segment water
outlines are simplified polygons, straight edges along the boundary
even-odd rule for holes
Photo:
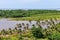
[[[0,22],[0,30],[4,30],[2,29],[8,30],[9,28],[13,29],[18,26],[15,25],[17,24],[21,23],[20,24],[24,23],[26,26],[27,23],[30,24],[29,27],[30,29],[32,25],[37,23],[35,22],[37,21],[32,21],[31,25],[29,22],[30,21],[14,21],[7,19],[1,19]]]
[[[29,24],[29,28],[31,28],[34,23],[35,26],[38,26],[36,24],[37,21],[32,21],[31,23],[29,21],[13,21],[9,19],[6,19],[4,18],[0,20],[0,30],[3,30],[3,29],[8,30],[9,28],[14,29],[16,27],[17,27],[16,24],[19,24],[19,23],[21,24],[24,23],[26,25],[28,23]],[[45,22],[44,26],[42,23],[40,24],[43,28],[47,28],[47,27],[49,25],[50,26],[48,23],[45,22],[45,21],[40,21],[40,22]],[[59,23],[60,21],[54,21],[56,25],[57,23]],[[48,24],[48,25],[47,24]]]

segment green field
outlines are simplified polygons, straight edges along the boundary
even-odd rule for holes
[[[32,17],[27,17],[15,18],[10,18],[13,20],[42,20],[55,18],[60,19],[60,15],[56,14],[38,14],[34,15],[30,16]]]

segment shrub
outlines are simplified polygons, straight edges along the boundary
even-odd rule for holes
[[[60,33],[54,33],[47,38],[50,40],[60,40]]]
[[[39,28],[33,28],[32,31],[33,36],[37,38],[43,38],[44,36],[41,29]]]

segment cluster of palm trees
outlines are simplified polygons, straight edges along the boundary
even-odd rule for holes
[[[4,30],[4,28],[1,32],[0,30],[0,35],[9,35],[7,34],[11,35],[9,34],[20,33],[24,32],[31,29],[29,27],[32,21],[30,20],[29,22],[30,24],[27,23],[26,26],[24,23],[20,24],[21,23],[17,24],[16,25],[18,26],[13,29],[9,28],[9,30]],[[41,26],[44,25],[44,27],[46,23],[48,29],[49,28],[51,27],[49,26],[54,26],[51,28],[54,28],[56,24],[54,23],[53,19],[50,19],[50,22],[49,20],[45,20],[41,22],[40,20],[36,21],[36,25],[34,24],[33,23],[32,27],[36,27],[37,24],[37,27],[42,28],[44,28]],[[57,21],[57,19],[54,20]],[[22,25],[23,25],[23,26],[22,27]],[[41,25],[41,24],[42,24],[42,25]]]

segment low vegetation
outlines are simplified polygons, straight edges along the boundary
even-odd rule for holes
[[[35,25],[33,25],[31,29],[29,29],[29,25],[28,24],[25,26],[24,27],[23,31],[21,28],[23,27],[20,25],[22,24],[17,24],[17,28],[16,26],[15,29],[12,30],[10,27],[9,30],[4,30],[4,28],[1,32],[0,30],[0,40],[60,40],[60,23],[56,24],[55,25],[53,21],[51,21],[50,25],[53,27],[49,27],[44,29],[40,26],[42,25],[38,25],[40,24],[39,21],[41,20],[45,20],[49,19],[56,18],[60,20],[60,11],[56,10],[0,10],[0,18],[11,18],[13,20],[29,20],[31,23],[31,20],[38,20],[37,23],[37,29]],[[24,22],[22,25],[25,25]],[[44,24],[44,23],[43,22],[43,24]]]
[[[19,9],[21,10],[0,10],[0,17],[3,18],[11,18],[13,20],[39,20],[46,19],[55,18],[59,18],[60,20],[60,11],[56,10],[23,10]]]
[[[9,30],[4,30],[4,28],[1,32],[0,30],[0,40],[60,40],[60,23],[56,24],[53,23],[53,20],[51,26],[53,27],[49,27],[44,29],[39,25],[39,21],[37,24],[39,26],[36,27],[35,25],[31,25],[33,26],[30,30],[28,24],[26,24],[28,25],[24,27],[24,30],[20,29],[22,28],[21,24],[17,24],[17,28],[16,26],[15,29],[12,30],[10,27]],[[23,22],[22,24],[24,25]]]

